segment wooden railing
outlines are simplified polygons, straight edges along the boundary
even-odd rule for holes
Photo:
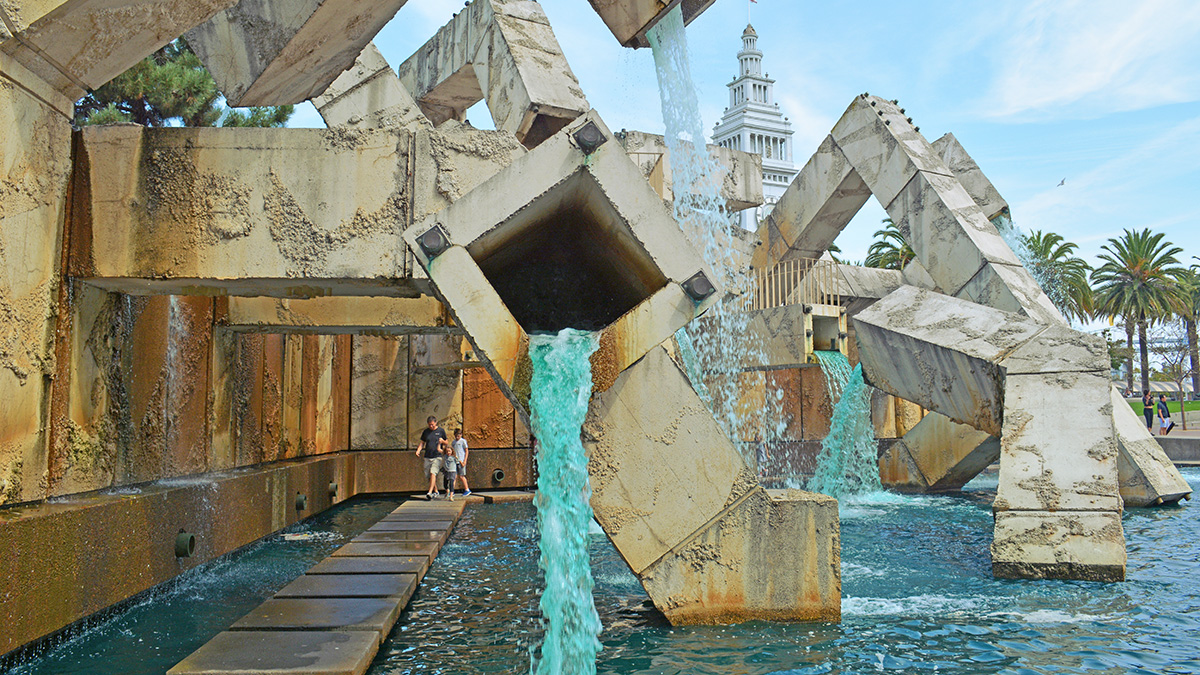
[[[749,311],[799,304],[826,305],[839,305],[837,264],[830,260],[801,258],[781,262],[769,269],[757,270],[752,273],[753,294],[749,294]]]

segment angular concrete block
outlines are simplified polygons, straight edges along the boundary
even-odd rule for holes
[[[398,68],[399,80],[418,102],[426,116],[436,125],[450,119],[461,120],[467,108],[482,99],[486,101],[497,129],[511,133],[527,147],[533,148],[590,108],[539,5],[529,0],[474,0]]]
[[[374,633],[380,643],[395,623],[401,609],[400,599],[389,597],[367,598],[302,598],[270,599],[231,625],[230,630],[307,630],[362,631]]]
[[[351,65],[378,31],[389,21],[406,0],[390,0],[369,3],[341,2],[326,0],[243,0],[186,33],[187,40],[213,76],[221,92],[232,106],[279,105],[300,103],[324,91],[334,79]]]
[[[952,133],[948,133],[932,143],[932,146],[963,187],[980,207],[989,221],[1008,211],[1009,205]]]
[[[907,453],[918,472],[922,485],[908,487],[922,491],[935,491],[958,490],[981,471],[1000,458],[1001,449],[999,439],[969,426],[957,423],[938,413],[927,414],[901,438],[892,448],[893,453]]]
[[[1110,391],[1118,453],[1117,463],[1120,493],[1126,507],[1139,507],[1175,503],[1191,494],[1191,488],[1154,437],[1146,430],[1143,419],[1129,407],[1119,391],[1113,386]]]
[[[1108,370],[1110,364],[1106,342],[1102,336],[1085,333],[1060,325],[1050,325],[1033,339],[1016,348],[999,362],[1008,375],[1083,371],[1092,372]]]
[[[1122,508],[1117,482],[1117,453],[1112,420],[1112,406],[1108,391],[1111,386],[1105,371],[1092,372],[1009,375],[1004,380],[1004,417],[1000,474],[994,511],[1108,511],[1119,513]]]
[[[1040,333],[1042,326],[1025,318],[909,286],[903,286],[853,318],[865,377],[872,386],[946,415],[952,419],[995,435],[1000,435],[1003,370],[996,364],[1003,356]]]
[[[719,518],[675,547],[672,552],[638,575],[658,607],[673,624],[715,624],[756,620],[783,621],[837,621],[840,617],[841,582],[840,531],[836,500],[830,497],[796,490],[767,490],[757,487],[720,514]]]
[[[340,75],[319,95],[311,99],[329,128],[344,126],[363,128],[392,127],[417,128],[428,128],[432,126],[410,94],[400,82],[395,72],[373,43],[369,43],[346,71]]]
[[[951,176],[950,171],[930,144],[908,123],[898,107],[890,102],[875,96],[858,96],[852,102],[831,132],[831,138],[880,203],[886,207],[901,193],[918,171]]]
[[[82,98],[86,90],[99,87],[190,28],[207,20],[218,12],[235,4],[235,0],[200,0],[147,2],[134,0],[49,0],[33,2],[9,2],[4,5],[6,21],[15,30],[17,39],[6,40],[0,49],[72,101]]]
[[[622,46],[631,47],[648,47],[649,43],[646,38],[646,33],[669,11],[674,8],[675,4],[665,4],[659,0],[589,0],[591,5]],[[679,4],[683,20],[686,26],[716,0],[685,0]]]
[[[635,574],[659,559],[757,482],[676,364],[660,347],[623,373],[608,390],[592,399],[584,426],[585,447],[588,451],[592,491],[591,504],[596,518]],[[651,464],[660,470],[646,470]]]
[[[722,179],[720,191],[727,210],[733,212],[755,207],[763,203],[762,184],[762,155],[726,148],[710,144],[707,148],[710,160],[722,166],[719,174]],[[670,202],[674,202],[673,181],[669,151],[663,136],[637,131],[617,133],[617,139],[649,180],[656,193],[663,199]]]
[[[754,254],[753,267],[760,269],[769,268],[786,257],[819,258],[871,196],[870,190],[831,137],[826,137],[774,206],[759,234],[762,243]]]
[[[976,274],[985,263],[997,263],[1019,266],[1019,261],[971,197],[955,178],[937,173],[923,171],[916,173],[891,202],[885,202],[889,215],[924,267],[939,286],[950,294],[957,294]]]
[[[1065,319],[1025,268],[1019,265],[999,264],[986,264],[957,292],[955,296],[983,305],[1021,314],[1050,325],[1067,325]]]
[[[286,630],[282,631],[229,631],[220,633],[195,652],[167,671],[169,675],[249,675],[253,673],[284,673],[299,675],[360,675],[366,672],[378,648],[378,638],[371,632],[307,631]]]
[[[1125,577],[1126,552],[1120,512],[1066,512],[1008,511],[995,513],[995,529],[992,546],[993,574],[998,578],[1029,579],[1066,579],[1096,581],[1123,581]]]

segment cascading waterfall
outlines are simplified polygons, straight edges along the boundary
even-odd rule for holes
[[[728,294],[750,290],[746,259],[742,261],[732,228],[736,226],[726,211],[720,193],[723,168],[708,154],[697,94],[691,77],[686,35],[680,7],[674,8],[646,34],[654,52],[665,130],[665,139],[671,162],[674,216]],[[731,440],[744,440],[744,434],[765,433],[766,438],[776,437],[786,422],[776,418],[771,429],[763,409],[739,410],[737,403],[746,383],[738,377],[741,362],[763,362],[762,345],[745,339],[749,318],[736,301],[717,302],[705,315],[702,326],[689,326],[677,331],[676,337],[690,380]]]
[[[531,671],[536,675],[595,674],[601,626],[592,595],[593,585],[588,547],[589,529],[593,517],[587,461],[580,435],[592,389],[590,357],[598,347],[598,335],[590,332],[566,329],[555,335],[530,335],[530,354],[533,367],[530,404],[533,432],[538,440],[538,489],[535,499],[540,545],[539,565],[546,580],[540,603],[545,632],[542,644],[531,656]]]
[[[824,372],[830,400],[835,402],[828,433],[822,442],[822,449],[818,456],[816,468],[806,486],[808,490],[836,497],[853,494],[877,492],[882,489],[878,468],[877,448],[870,413],[871,391],[862,377],[861,364],[851,369],[845,356],[839,352],[819,351],[814,353]]]

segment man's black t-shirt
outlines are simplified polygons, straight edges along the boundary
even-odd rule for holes
[[[441,427],[432,430],[427,428],[422,432],[421,439],[425,444],[424,449],[424,458],[435,458],[441,456],[440,445],[440,441],[448,439],[445,432]]]

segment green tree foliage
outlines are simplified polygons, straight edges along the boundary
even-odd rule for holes
[[[1056,233],[1035,230],[1027,234],[1021,234],[1021,240],[1030,254],[1026,264],[1033,268],[1029,270],[1039,282],[1055,306],[1070,319],[1086,322],[1092,317],[1094,309],[1094,296],[1088,279],[1091,269],[1085,261],[1073,255],[1078,245],[1066,241]]]
[[[1170,318],[1181,303],[1180,288],[1186,273],[1176,257],[1183,249],[1162,240],[1164,235],[1145,229],[1140,231],[1125,230],[1121,237],[1109,239],[1098,259],[1104,263],[1092,272],[1091,278],[1096,287],[1095,305],[1097,316],[1120,317],[1125,321],[1131,339],[1133,326],[1138,330],[1142,389],[1149,389],[1149,364],[1147,330],[1149,324]]]
[[[877,268],[901,270],[915,257],[915,253],[904,239],[898,228],[889,217],[882,221],[884,228],[875,232],[873,236],[878,239],[869,246],[864,266]]]
[[[161,48],[106,84],[91,92],[75,104],[75,124],[79,126],[123,122],[131,122],[146,126],[239,127],[282,127],[293,112],[293,105],[236,109],[226,107],[212,77],[182,38]]]

